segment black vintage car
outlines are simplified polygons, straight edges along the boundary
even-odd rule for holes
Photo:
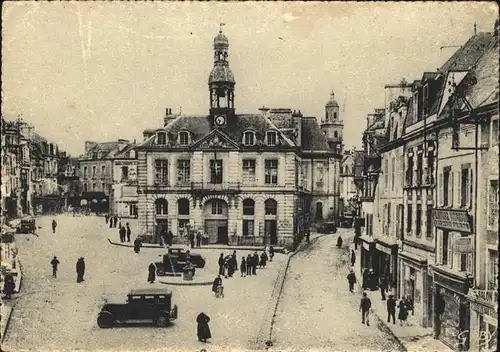
[[[320,233],[327,234],[335,234],[337,231],[337,226],[336,222],[332,221],[333,222],[325,222],[321,224],[318,228],[318,232]]]
[[[168,254],[160,255],[164,260],[153,263],[156,267],[156,275],[161,276],[181,276],[187,263],[185,255],[182,259],[178,256],[173,255],[166,253]],[[195,271],[194,264],[192,270],[194,275]]]
[[[186,249],[182,247],[172,247],[168,249],[168,254],[173,257],[177,258],[179,262],[186,262],[187,260],[187,249]],[[205,266],[206,262],[204,258],[199,254],[190,252],[189,257],[190,261],[193,266],[198,268],[202,268]]]
[[[116,324],[146,322],[152,322],[155,326],[167,327],[170,321],[177,319],[178,315],[178,309],[177,305],[172,305],[172,291],[165,289],[139,289],[129,291],[127,302],[119,304],[112,304],[108,303],[103,306],[97,318],[97,323],[100,328],[109,328]]]
[[[18,233],[27,234],[35,234],[36,230],[36,223],[35,219],[27,218],[20,220],[20,223],[16,229],[17,234]]]

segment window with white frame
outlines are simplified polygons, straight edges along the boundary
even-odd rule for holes
[[[96,176],[96,168],[97,170],[96,166],[92,166],[92,178],[95,178]]]
[[[441,264],[444,265],[449,265],[451,247],[450,244],[450,232],[446,230],[442,230],[441,243]]]
[[[105,177],[106,175],[106,166],[102,165],[104,166],[101,166],[101,177]]]
[[[88,176],[88,168],[89,167],[85,166],[83,168],[83,177],[85,180]]]
[[[243,219],[243,236],[253,236],[254,234],[254,220],[245,219],[244,221]]]
[[[490,290],[494,290],[498,289],[498,262],[499,258],[498,255],[498,251],[495,249],[489,249],[488,252],[488,270],[487,277],[488,285],[487,289]]]
[[[494,180],[490,180],[489,184],[488,197],[488,228],[496,230],[498,229],[499,211],[499,183],[498,179]]]
[[[224,204],[222,201],[218,200],[213,200],[211,205],[212,207],[212,215],[219,215],[223,214],[223,210]]]
[[[251,131],[246,131],[248,132],[244,132],[243,140],[243,144],[246,145],[254,145],[255,141],[255,133]]]
[[[278,184],[278,160],[276,159],[267,159],[269,160],[265,160],[265,184]]]
[[[168,160],[155,160],[155,184],[162,185],[168,185]]]
[[[178,136],[179,140],[179,144],[182,145],[189,145],[189,133],[186,131],[181,131]]]
[[[167,200],[163,198],[160,198],[155,201],[155,211],[156,215],[168,215],[168,204]]]
[[[242,180],[244,184],[247,184],[255,182],[256,178],[256,163],[255,159],[243,159],[242,164]]]
[[[277,133],[273,131],[269,131],[271,132],[267,132],[266,135],[267,145],[270,146],[275,146],[277,143]]]
[[[156,144],[161,145],[166,145],[167,143],[167,136],[166,132],[157,132],[156,137]]]
[[[190,160],[186,160],[181,159],[177,160],[177,168],[178,176],[177,180],[178,184],[188,184],[190,181]]]

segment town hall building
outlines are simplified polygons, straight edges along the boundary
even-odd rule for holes
[[[236,112],[235,91],[235,78],[228,64],[228,39],[220,30],[214,41],[214,65],[208,79],[209,107],[208,113],[197,116],[173,115],[171,109],[166,110],[163,127],[145,130],[143,142],[137,144],[138,178],[138,216],[140,233],[152,235],[157,243],[162,232],[173,231],[174,242],[185,242],[186,228],[205,232],[208,236],[208,243],[243,245],[259,245],[268,244],[293,248],[299,243],[304,233],[311,225],[313,219],[324,221],[337,218],[339,193],[338,182],[341,154],[340,149],[330,147],[329,141],[340,141],[341,132],[339,126],[336,107],[326,104],[326,115],[334,131],[331,137],[319,125],[315,118],[303,116],[299,110],[261,108],[257,114],[240,114]]]

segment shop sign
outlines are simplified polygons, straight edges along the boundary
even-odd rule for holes
[[[488,316],[493,317],[497,316],[497,313],[490,307],[488,307],[479,303],[471,301],[471,309],[483,315],[487,315]]]
[[[370,243],[363,242],[363,248],[368,251],[370,251]]]
[[[376,245],[376,249],[381,252],[385,253],[389,255],[391,255],[391,249],[386,247],[382,245],[377,243]]]
[[[454,242],[454,251],[458,252],[459,253],[472,253],[472,241],[471,237],[463,237],[461,238],[457,238]]]
[[[432,213],[432,218],[434,219],[434,223],[435,227],[442,228],[450,230],[459,232],[472,233],[471,219],[467,211],[463,210],[454,210],[434,209]]]

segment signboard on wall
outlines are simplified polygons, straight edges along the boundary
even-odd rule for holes
[[[469,215],[466,210],[457,210],[433,209],[432,219],[433,217],[435,227],[446,229],[459,232],[472,233],[471,219]]]
[[[472,238],[470,237],[464,237],[460,238],[457,238],[454,242],[454,251],[461,253],[472,253]]]

